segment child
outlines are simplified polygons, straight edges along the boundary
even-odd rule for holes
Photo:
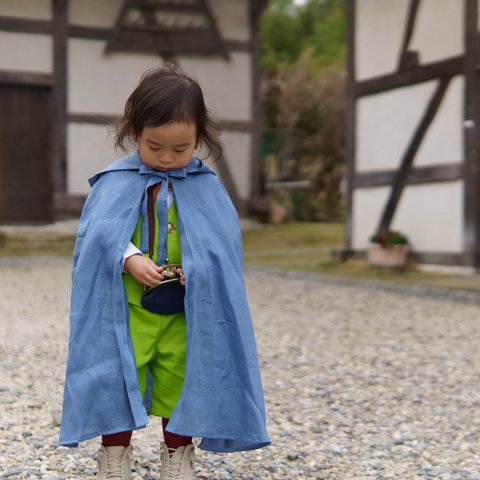
[[[202,437],[200,447],[208,451],[229,452],[260,448],[270,443],[265,426],[264,404],[253,330],[243,282],[241,240],[237,214],[221,183],[212,171],[192,154],[201,146],[218,159],[222,151],[216,125],[209,116],[199,84],[175,67],[166,66],[145,74],[128,100],[117,130],[116,145],[122,147],[131,140],[137,151],[118,160],[89,180],[92,188],[82,213],[73,259],[70,338],[60,439],[60,445],[75,446],[81,441],[101,435],[102,443],[98,456],[99,469],[97,479],[130,479],[132,431],[147,426],[147,413],[162,417],[165,441],[161,446],[161,479],[194,479],[192,437]],[[167,280],[167,263],[173,264],[180,281],[161,285],[151,290],[169,307],[156,313],[145,307],[144,290]]]

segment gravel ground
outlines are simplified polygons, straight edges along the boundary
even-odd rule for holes
[[[265,389],[272,446],[258,451],[224,455],[212,454],[198,450],[198,478],[223,479],[412,479],[480,479],[479,435],[480,429],[480,325],[478,317],[480,296],[418,287],[384,285],[300,274],[287,275],[274,271],[248,269],[246,279],[257,335]],[[90,440],[75,450],[56,446],[67,343],[70,263],[62,259],[0,259],[0,479],[92,479],[95,471],[94,455],[98,447],[98,440]],[[154,417],[148,428],[134,434],[135,479],[158,479],[159,444],[161,437],[159,422]]]

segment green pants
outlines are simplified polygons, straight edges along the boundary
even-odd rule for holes
[[[180,397],[185,373],[186,329],[185,314],[162,315],[151,312],[142,307],[141,302],[144,287],[133,279],[130,275],[124,274],[124,284],[126,289],[129,306],[129,316],[130,332],[134,350],[139,386],[142,396],[145,396],[148,369],[151,373],[153,378],[152,403],[151,414],[165,418],[170,418],[172,412]],[[167,250],[170,263],[176,263],[181,264],[180,240],[178,228],[178,214],[174,202],[168,212],[169,231],[167,241]],[[139,248],[141,233],[141,217],[132,237],[132,242]],[[158,241],[158,222],[155,210],[155,244],[153,261],[156,262],[156,256]]]

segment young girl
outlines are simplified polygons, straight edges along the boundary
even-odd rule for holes
[[[146,73],[126,103],[125,113],[118,126],[116,144],[122,148],[130,140],[136,148],[133,153],[118,160],[89,180],[92,188],[82,213],[73,259],[70,338],[60,439],[60,445],[75,446],[81,441],[101,435],[102,443],[98,456],[98,479],[130,479],[132,431],[147,426],[147,413],[162,417],[164,440],[161,447],[161,479],[192,479],[194,450],[191,437],[202,437],[200,447],[208,451],[229,452],[260,448],[270,443],[266,430],[263,395],[252,325],[243,284],[241,238],[237,214],[221,183],[212,171],[193,155],[200,146],[218,158],[222,152],[217,127],[208,114],[199,84],[175,67],[166,66]],[[152,288],[154,308],[145,302],[144,289]],[[171,264],[180,281],[172,284],[167,264]]]

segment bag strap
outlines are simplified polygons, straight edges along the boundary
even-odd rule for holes
[[[159,184],[155,184],[147,189],[147,211],[148,223],[149,245],[149,258],[153,260],[154,252],[155,228],[154,202],[154,187]],[[165,263],[168,264],[168,252],[166,260],[165,258]],[[168,183],[167,187],[170,185]]]
[[[154,248],[155,227],[154,210],[153,185],[147,189],[147,209],[149,237],[149,258],[153,260]]]

